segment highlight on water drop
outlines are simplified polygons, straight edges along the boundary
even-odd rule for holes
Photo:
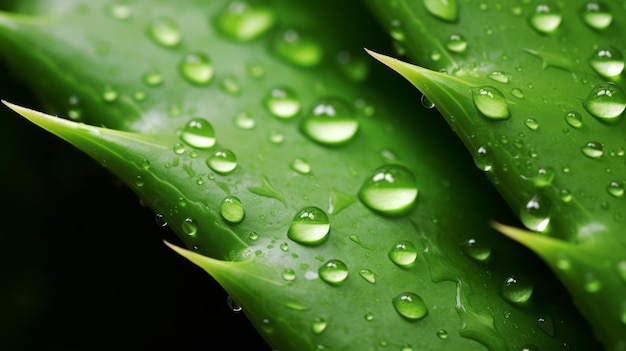
[[[395,216],[405,214],[412,209],[416,201],[418,194],[418,190],[415,178],[412,172],[404,166],[397,164],[389,164],[377,168],[363,183],[358,193],[358,197],[363,204],[369,208],[382,214]]]

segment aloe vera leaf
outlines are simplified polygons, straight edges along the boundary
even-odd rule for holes
[[[459,3],[457,17],[451,22],[433,15],[419,2],[400,1],[396,2],[369,1],[384,23],[394,22],[393,29],[403,32],[398,43],[406,56],[401,60],[373,53],[377,58],[409,80],[435,104],[474,158],[479,169],[483,170],[517,214],[526,229],[552,239],[513,236],[539,254],[565,284],[582,312],[589,320],[598,338],[607,349],[619,349],[625,346],[626,325],[623,318],[623,297],[626,293],[621,274],[625,255],[623,234],[624,202],[624,132],[623,111],[626,106],[623,76],[624,2],[571,1],[565,2],[536,2],[504,4],[488,1],[477,4]],[[578,269],[559,269],[560,256],[575,255]],[[597,260],[580,258],[585,257],[602,257]],[[460,50],[459,36],[464,43]],[[555,240],[566,241],[558,245]]]
[[[103,128],[56,118],[12,105],[21,114],[80,148],[110,169],[156,212],[162,215],[190,251],[177,250],[201,265],[223,285],[272,347],[292,349],[332,348],[361,349],[375,345],[387,347],[490,349],[518,349],[532,345],[549,348],[567,345],[593,345],[585,326],[565,299],[553,299],[560,286],[535,282],[533,272],[543,267],[524,251],[485,226],[490,218],[506,218],[504,209],[479,177],[464,172],[469,165],[461,158],[450,164],[444,158],[459,151],[452,140],[446,140],[433,131],[442,131],[434,120],[423,120],[414,126],[428,131],[417,139],[397,120],[414,109],[393,100],[399,91],[383,98],[377,89],[394,86],[395,81],[373,81],[368,85],[344,79],[338,66],[329,61],[306,68],[296,67],[268,49],[272,32],[246,44],[225,40],[206,25],[206,12],[200,17],[196,3],[135,5],[131,19],[113,19],[97,5],[79,7],[79,11],[41,22],[34,19],[3,17],[5,48],[12,52],[12,66],[36,89],[49,110],[68,116],[70,96],[79,98],[78,121],[111,127]],[[262,102],[268,91],[280,84],[288,84],[309,109],[320,96],[340,96],[357,115],[359,132],[347,144],[330,147],[310,141],[300,130],[307,108],[292,120],[279,120],[263,108]],[[356,198],[361,184],[377,167],[387,163],[404,165],[415,177],[419,187],[418,203],[402,216],[384,216],[371,211]],[[189,27],[181,28],[183,47],[208,47],[216,67],[215,80],[204,86],[194,86],[183,80],[176,68],[186,50],[161,48],[145,38],[145,28],[162,13]],[[190,118],[200,115],[209,119],[216,131],[217,148],[229,148],[237,154],[237,169],[223,176],[209,170],[205,161],[214,149],[196,149],[180,140],[180,131]],[[317,206],[329,214],[331,229],[329,238],[318,246],[301,246],[287,237],[288,226],[296,213],[305,206]],[[333,34],[330,16],[313,16],[314,12],[329,13],[324,6],[297,9],[275,4],[271,11],[290,11],[278,17],[285,22],[312,23]],[[415,292],[426,302],[427,316],[418,307],[409,318],[424,317],[416,322],[407,321],[394,310],[392,299],[404,292]],[[334,286],[318,279],[318,268],[332,258],[346,262],[349,274],[345,283]],[[400,239],[416,245],[417,262],[408,268],[396,266],[387,255]],[[246,217],[240,224],[227,223],[218,211],[223,197],[235,194],[242,202]],[[149,62],[162,74],[163,84],[149,89],[141,83],[141,73]],[[219,85],[218,67],[229,68],[242,89],[239,95]],[[344,47],[337,36],[316,36],[326,53]],[[87,51],[76,43],[108,43],[106,52]],[[299,166],[288,167],[296,158],[306,158],[311,167],[310,173]],[[246,130],[250,120],[233,120],[242,109],[253,117],[254,127]],[[476,200],[494,202],[494,207],[475,207]],[[60,70],[79,59],[84,64],[71,70]],[[117,95],[102,94],[108,84],[116,88]],[[132,58],[123,54],[142,43]],[[222,11],[226,3],[216,3],[211,11]],[[147,92],[143,99],[135,98],[138,88]],[[123,39],[111,40],[117,34],[124,33]],[[280,132],[282,142],[277,142],[275,131]],[[81,67],[104,67],[101,71]],[[321,20],[328,20],[329,26],[321,26]],[[34,53],[23,48],[38,47]]]

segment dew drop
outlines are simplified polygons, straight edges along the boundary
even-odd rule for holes
[[[502,297],[507,301],[513,304],[518,305],[522,305],[528,302],[531,297],[533,292],[533,288],[532,284],[519,279],[514,276],[508,276],[505,280],[499,292]]]
[[[497,88],[489,86],[485,86],[472,89],[473,97],[473,101],[478,110],[487,118],[495,120],[501,120],[510,118],[509,108],[504,96]]]
[[[216,141],[214,129],[210,122],[202,118],[193,118],[187,122],[187,123],[184,127],[180,136],[181,140],[193,147],[201,149],[205,149],[213,147],[215,145]]]
[[[414,293],[410,292],[406,292],[400,294],[396,296],[392,299],[393,306],[397,312],[403,317],[411,321],[415,321],[423,318],[427,316],[428,312],[426,305],[421,297]]]
[[[212,81],[214,73],[214,68],[212,63],[208,56],[202,53],[191,53],[184,56],[182,60],[179,64],[179,73],[189,82],[196,85],[206,85]]]
[[[253,241],[255,241],[259,239],[259,234],[257,232],[253,231],[249,233],[248,238]]]
[[[392,262],[402,267],[408,267],[412,266],[415,262],[417,257],[417,248],[412,242],[408,241],[400,241],[395,243],[389,251],[388,256]]]
[[[476,167],[482,171],[487,172],[491,171],[493,165],[493,161],[489,149],[485,146],[480,146],[476,152],[473,159]]]
[[[195,220],[191,218],[185,218],[181,225],[181,229],[183,233],[189,236],[193,236],[197,233],[198,227],[198,226]]]
[[[491,256],[492,249],[486,245],[482,245],[480,242],[473,238],[471,238],[461,244],[461,248],[462,252],[471,258],[479,262],[484,262],[488,260]]]
[[[439,339],[444,340],[448,339],[449,335],[447,331],[444,329],[439,329],[436,334]]]
[[[534,188],[543,188],[547,187],[551,185],[556,174],[556,172],[553,168],[549,167],[540,167],[535,173],[528,177],[523,175],[522,178],[530,182]]]
[[[224,219],[231,223],[237,224],[242,222],[245,216],[243,205],[240,199],[234,196],[226,196],[222,201],[220,205],[220,213]]]
[[[124,20],[129,19],[132,15],[132,9],[126,1],[117,1],[108,6],[108,14],[113,18],[119,20]]]
[[[521,99],[524,98],[524,94],[522,90],[518,88],[513,88],[511,91],[511,95],[515,96],[516,97]]]
[[[268,31],[274,25],[276,18],[275,13],[270,9],[264,6],[253,5],[247,1],[233,1],[215,17],[215,25],[224,35],[233,40],[245,42],[253,40],[259,37]]]
[[[324,281],[332,285],[338,285],[342,283],[347,279],[348,275],[348,268],[346,264],[342,261],[337,259],[332,259],[323,264],[318,270],[319,277]]]
[[[452,22],[457,20],[458,14],[458,5],[457,0],[424,0],[424,5],[426,9],[429,13],[435,17],[443,20]]]
[[[621,88],[612,82],[604,82],[595,86],[583,102],[583,105],[588,112],[603,121],[608,122],[616,121],[619,118],[626,107],[626,96]]]
[[[282,119],[289,119],[294,117],[300,112],[301,106],[300,100],[295,93],[289,88],[283,87],[279,87],[271,90],[264,100],[264,106],[269,111],[272,116]]]
[[[367,269],[363,269],[359,271],[359,275],[368,282],[372,284],[373,284],[376,282],[376,278],[374,273],[371,270]]]
[[[367,312],[364,317],[366,321],[372,321],[374,318],[374,314],[371,312]]]
[[[499,71],[494,71],[488,74],[488,78],[501,83],[508,83],[509,79],[509,77],[505,72]]]
[[[281,132],[277,131],[273,131],[271,132],[270,132],[268,137],[269,141],[273,144],[281,144],[283,141],[284,143],[284,136]]]
[[[292,64],[302,67],[310,67],[318,65],[322,60],[324,54],[322,46],[314,39],[299,32],[294,29],[288,29],[279,33],[273,42],[272,47],[273,51],[280,57]]]
[[[607,189],[608,193],[613,196],[617,198],[619,198],[623,197],[625,190],[623,182],[619,181],[611,181],[608,186]]]
[[[582,13],[582,17],[585,23],[591,27],[597,30],[601,30],[605,29],[612,23],[613,17],[609,7],[606,2],[600,1],[589,1],[585,6]]]
[[[588,61],[591,67],[600,75],[607,78],[612,78],[620,75],[624,69],[625,65],[624,56],[621,51],[614,47],[606,46],[608,47],[603,47],[595,51]]]
[[[522,207],[520,211],[519,217],[524,226],[530,230],[538,232],[545,232],[547,229],[550,221],[551,209],[552,204],[550,199],[540,194],[536,194],[524,205]]]
[[[161,74],[158,70],[154,69],[151,69],[144,73],[142,77],[142,80],[144,84],[150,87],[155,87],[161,85],[163,82],[163,78]]]
[[[545,33],[551,33],[557,30],[562,20],[562,15],[558,6],[558,5],[553,2],[549,1],[547,2],[543,2],[537,5],[534,10],[530,17],[530,23],[533,28],[540,32]]]
[[[418,194],[418,190],[414,176],[406,167],[395,164],[380,167],[370,176],[365,181],[358,192],[358,196],[362,203],[371,209],[380,213],[390,215],[399,215],[404,214],[411,210],[416,201]]]
[[[529,118],[525,120],[525,124],[529,129],[534,131],[538,129],[539,128],[539,124],[537,120],[534,118]]]
[[[216,150],[206,161],[207,165],[214,171],[221,174],[228,174],[234,171],[237,166],[237,159],[235,153],[230,150],[226,149]]]
[[[102,92],[101,96],[103,101],[108,103],[112,103],[118,99],[119,95],[118,91],[113,87],[107,85]]]
[[[172,149],[174,153],[178,155],[182,155],[185,151],[185,147],[184,144],[180,143],[176,143],[173,147]]]
[[[322,318],[316,318],[314,322],[312,324],[312,330],[314,334],[318,335],[325,331],[326,330],[327,324],[326,320]]]
[[[322,243],[328,236],[330,229],[330,224],[328,216],[323,210],[317,207],[305,207],[296,214],[293,219],[288,230],[288,237],[295,242],[306,245],[317,245]]]
[[[326,98],[316,102],[314,106],[309,113],[303,120],[301,126],[302,132],[311,139],[325,145],[336,145],[343,144],[352,139],[358,130],[358,122],[354,112],[350,105],[342,99],[336,98]]]
[[[582,122],[582,118],[581,114],[575,111],[570,111],[565,114],[565,120],[567,124],[574,128],[578,128],[582,127],[583,123]]]
[[[584,275],[584,290],[590,293],[595,293],[601,290],[602,286],[602,285],[601,281],[597,279],[595,275],[592,273],[588,273]]]
[[[296,275],[294,270],[290,268],[285,268],[287,269],[284,269],[281,275],[282,279],[283,279],[287,281],[292,281],[296,279]]]
[[[603,146],[602,144],[598,142],[592,141],[593,142],[589,142],[583,146],[581,150],[584,155],[588,157],[593,159],[597,159],[601,157],[603,154]]]
[[[254,128],[256,124],[254,119],[250,113],[246,112],[240,112],[234,117],[235,125],[240,128],[246,130],[248,130]]]
[[[156,18],[148,27],[148,35],[150,39],[158,45],[168,48],[175,47],[180,44],[182,37],[177,23],[173,20],[169,18]]]
[[[468,45],[467,41],[463,35],[461,34],[454,34],[450,35],[446,43],[446,48],[450,51],[456,53],[464,53],[466,50]]]
[[[295,158],[290,164],[290,168],[298,173],[306,175],[311,173],[311,167],[307,160],[306,160],[302,158]]]
[[[420,99],[420,101],[423,107],[424,107],[427,109],[431,109],[435,107],[435,105],[426,95],[422,95]]]
[[[239,82],[235,76],[231,74],[225,74],[220,80],[219,85],[222,91],[230,95],[237,95],[241,93],[241,87]]]

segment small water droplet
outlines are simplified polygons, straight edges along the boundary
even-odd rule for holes
[[[279,33],[272,44],[273,51],[280,57],[292,64],[302,67],[310,67],[318,65],[322,61],[324,53],[322,47],[318,42],[318,41],[294,29],[288,29]]]
[[[435,17],[443,20],[452,22],[457,20],[458,14],[458,7],[457,0],[424,0],[424,5],[426,9],[429,13]]]
[[[400,241],[395,243],[389,251],[388,256],[392,262],[400,266],[405,267],[411,267],[415,262],[417,258],[417,250],[416,245],[409,241]]]
[[[242,222],[245,216],[243,205],[240,199],[234,196],[226,196],[222,201],[220,205],[220,213],[224,219],[231,223],[237,224]]]
[[[510,118],[510,114],[507,102],[503,94],[497,88],[489,86],[485,86],[472,89],[473,97],[473,101],[478,110],[487,118],[495,120],[501,120]]]
[[[439,339],[444,340],[448,339],[449,335],[447,331],[444,329],[439,329],[436,334]]]
[[[232,311],[232,312],[239,313],[243,311],[242,307],[238,305],[230,295],[228,296],[227,297],[227,304]]]
[[[251,114],[247,112],[241,112],[234,116],[235,125],[240,128],[245,130],[249,130],[255,127],[256,123],[255,120]]]
[[[514,276],[508,276],[505,280],[499,292],[502,297],[509,302],[518,305],[522,305],[528,302],[530,299],[534,290],[532,284],[529,283]]]
[[[366,312],[366,313],[364,317],[366,321],[372,321],[374,318],[374,314],[371,312]]]
[[[447,41],[446,44],[446,48],[450,51],[456,53],[464,53],[466,50],[468,45],[467,41],[463,35],[461,34],[456,34],[456,33],[449,36]]]
[[[197,233],[198,227],[198,226],[195,220],[191,218],[185,218],[181,225],[181,229],[183,233],[189,236],[193,236]]]
[[[568,189],[561,189],[559,194],[562,201],[566,203],[570,202],[573,196],[572,195],[571,191]]]
[[[300,112],[301,106],[300,101],[295,92],[293,92],[290,88],[284,87],[278,87],[271,90],[264,100],[264,105],[272,116],[282,119],[289,119],[294,117]]]
[[[545,316],[547,317],[539,317],[537,320],[537,324],[540,329],[545,333],[550,336],[555,336],[555,331],[553,318],[549,316]]]
[[[211,123],[202,118],[194,118],[189,120],[184,127],[180,136],[181,140],[193,147],[201,149],[205,149],[213,147],[216,141],[214,129]]]
[[[157,224],[158,225],[162,227],[166,227],[168,224],[168,223],[163,214],[157,213],[155,216],[155,221]]]
[[[113,18],[119,20],[124,20],[129,19],[132,15],[132,9],[129,4],[125,1],[116,1],[108,6],[108,14]]]
[[[287,281],[292,281],[296,279],[296,275],[294,270],[290,268],[285,268],[281,274],[282,279],[286,280]]]
[[[231,74],[225,74],[220,80],[219,85],[222,91],[230,95],[239,95],[241,92],[241,87],[237,77]]]
[[[276,17],[274,12],[269,8],[246,1],[233,1],[215,17],[215,21],[216,27],[226,36],[231,39],[244,42],[253,40],[259,37],[270,29],[275,22]]]
[[[479,262],[484,262],[488,260],[491,256],[492,249],[489,247],[480,243],[477,239],[471,238],[461,244],[461,248],[464,253],[471,258]]]
[[[203,53],[190,53],[185,55],[179,64],[179,73],[189,82],[196,85],[206,85],[212,81],[214,74],[214,67],[209,57]]]
[[[431,109],[435,107],[435,105],[426,95],[422,95],[420,99],[422,106],[428,109]]]
[[[579,112],[574,111],[570,111],[565,114],[565,120],[567,124],[574,128],[578,128],[582,127],[583,123],[582,122],[582,117]]]
[[[585,6],[582,12],[582,17],[585,23],[591,27],[598,30],[602,30],[608,28],[611,23],[612,23],[613,17],[608,4],[603,1],[589,1]]]
[[[473,159],[476,167],[482,171],[487,172],[491,171],[493,165],[493,161],[489,150],[486,146],[482,146],[478,148],[478,149]]]
[[[181,143],[176,143],[172,148],[173,152],[178,155],[182,155],[185,151],[185,146]]]
[[[358,122],[354,112],[350,105],[342,99],[336,98],[325,98],[316,102],[310,112],[303,120],[301,126],[302,132],[311,139],[322,144],[329,145],[336,145],[343,144],[352,139],[358,130]]]
[[[595,86],[583,102],[583,105],[588,112],[603,121],[608,122],[617,121],[626,107],[626,96],[621,88],[612,82],[604,82]]]
[[[594,142],[589,142],[583,146],[581,150],[584,155],[588,157],[593,159],[597,159],[601,157],[603,154],[603,146],[601,143],[593,141]]]
[[[539,128],[539,124],[537,120],[534,118],[529,118],[525,120],[525,124],[529,129],[534,131],[538,129]]]
[[[137,175],[135,179],[135,185],[138,187],[143,187],[143,186],[145,183],[143,177],[141,175]]]
[[[302,158],[295,158],[290,164],[290,168],[295,171],[301,174],[310,174],[311,172],[311,167],[307,160],[306,160]]]
[[[621,51],[614,47],[609,46],[603,47],[595,51],[588,61],[592,68],[600,75],[607,78],[611,78],[619,76],[624,69],[625,65],[624,56]]]
[[[152,69],[147,71],[143,74],[142,79],[143,83],[148,86],[153,87],[161,85],[163,81],[163,77],[159,71],[155,69]]]
[[[107,85],[102,92],[101,96],[103,101],[109,103],[116,101],[118,98],[119,94],[117,90],[114,87]]]
[[[524,94],[522,90],[518,88],[513,88],[511,91],[511,95],[515,96],[516,97],[521,99],[524,98]]]
[[[332,259],[323,264],[318,270],[319,277],[324,281],[332,285],[338,285],[342,283],[347,279],[348,275],[348,267],[342,260]]]
[[[316,318],[312,324],[312,330],[314,334],[318,335],[325,331],[326,330],[327,324],[326,320],[322,318]]]
[[[494,71],[488,74],[488,78],[501,83],[508,83],[509,79],[509,77],[505,72],[499,71]]]
[[[257,232],[253,231],[249,233],[248,238],[253,241],[254,241],[258,240],[259,236],[259,234]]]
[[[404,214],[411,210],[416,201],[418,194],[418,188],[414,176],[411,171],[405,167],[400,165],[393,164],[383,166],[376,169],[374,173],[365,180],[359,191],[358,196],[362,203],[371,209],[378,212],[389,215],[399,215]]]
[[[234,171],[237,166],[237,159],[235,153],[230,150],[226,149],[222,149],[220,150],[216,150],[206,161],[207,165],[214,171],[221,174],[228,174]]]
[[[169,18],[158,18],[152,21],[148,27],[148,34],[149,38],[153,40],[156,44],[161,46],[170,48],[175,47],[180,44],[182,37],[177,23],[173,20]]]
[[[550,221],[551,210],[552,204],[550,199],[540,194],[536,194],[521,208],[519,216],[520,219],[526,228],[533,231],[540,232],[546,232]]]
[[[595,293],[601,290],[602,286],[602,285],[601,281],[596,278],[595,274],[594,274],[590,272],[584,275],[584,290],[590,293]]]
[[[283,142],[284,140],[284,136],[281,132],[277,131],[273,131],[271,132],[270,132],[268,137],[269,141],[273,144],[279,144]]]
[[[532,185],[534,187],[538,189],[547,187],[551,185],[557,172],[551,167],[540,167],[534,173],[529,176],[521,175],[522,179],[529,181]]]
[[[374,273],[371,270],[367,269],[363,269],[359,271],[359,275],[368,282],[372,284],[373,284],[376,282],[376,278]]]
[[[557,4],[551,1],[547,1],[541,3],[536,6],[533,12],[530,17],[530,23],[533,28],[540,32],[545,33],[551,33],[557,30],[562,20],[562,15],[559,8]]]
[[[427,316],[428,312],[426,305],[421,297],[414,293],[410,292],[406,292],[395,296],[392,300],[393,305],[396,311],[403,317],[411,321],[415,321],[423,318]]]
[[[306,207],[297,212],[291,223],[287,234],[290,239],[298,243],[306,245],[317,245],[323,242],[328,236],[330,229],[330,222],[327,214],[320,208],[310,206],[312,207]]]
[[[610,195],[619,198],[623,197],[625,190],[623,182],[619,181],[611,181],[608,186],[607,189]]]

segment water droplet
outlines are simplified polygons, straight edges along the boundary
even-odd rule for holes
[[[224,219],[231,223],[237,224],[242,222],[245,216],[243,205],[240,199],[234,196],[226,196],[222,201],[220,205],[220,213]]]
[[[488,260],[491,256],[492,249],[489,247],[481,244],[480,242],[473,238],[471,238],[461,244],[461,248],[464,253],[471,258],[475,260],[480,262],[484,262]]]
[[[302,121],[301,128],[304,134],[313,140],[322,144],[329,145],[337,145],[345,143],[354,137],[358,129],[358,122],[354,112],[350,105],[342,99],[336,98],[326,98],[316,102],[314,106],[306,117]]]
[[[143,187],[143,186],[145,183],[143,177],[141,175],[137,175],[135,179],[135,185],[138,187]]]
[[[179,73],[189,82],[196,85],[206,85],[212,81],[214,73],[214,68],[212,63],[208,56],[202,53],[192,53],[185,55],[179,65]]]
[[[283,142],[284,140],[284,136],[281,132],[277,131],[271,131],[268,138],[272,144],[279,144]]]
[[[550,221],[551,209],[552,204],[550,199],[540,194],[536,194],[524,205],[522,207],[520,211],[519,217],[523,224],[530,230],[538,232],[545,232],[547,229]]]
[[[175,47],[181,43],[182,37],[177,23],[173,20],[169,18],[156,18],[148,27],[148,37],[153,40],[157,44],[161,46],[170,48]]]
[[[310,174],[311,172],[311,167],[309,163],[305,159],[299,158],[295,158],[290,164],[290,168],[295,171],[301,174]]]
[[[372,284],[373,284],[376,282],[376,278],[374,273],[371,270],[367,269],[363,269],[359,271],[359,275],[368,282]]]
[[[142,81],[143,81],[145,85],[152,87],[158,86],[162,84],[163,80],[161,73],[157,70],[155,69],[151,69],[144,73],[142,77]]]
[[[611,195],[618,198],[623,197],[625,191],[623,182],[619,181],[611,181],[608,186],[607,189],[610,195]]]
[[[439,339],[444,340],[448,339],[449,335],[447,331],[444,329],[439,329],[436,334]]]
[[[318,270],[319,277],[324,281],[332,285],[338,285],[342,283],[347,279],[348,275],[348,267],[342,260],[332,259],[323,264]]]
[[[505,72],[499,71],[494,71],[488,74],[488,78],[501,83],[508,83],[509,79],[509,77]]]
[[[422,95],[420,99],[422,106],[428,109],[431,109],[435,107],[435,105],[426,95]]]
[[[250,113],[244,112],[240,112],[234,117],[235,125],[240,128],[246,130],[248,130],[254,128],[256,124],[254,119]]]
[[[221,174],[228,174],[235,170],[237,166],[237,159],[235,153],[227,149],[223,149],[221,150],[216,150],[206,161],[207,165],[214,171]]]
[[[424,0],[424,5],[426,9],[429,13],[435,17],[443,20],[452,22],[457,20],[458,12],[458,7],[457,0]]]
[[[290,268],[285,268],[287,269],[284,269],[281,275],[282,278],[287,281],[292,281],[296,279],[296,275],[294,270]]]
[[[197,233],[198,227],[198,226],[195,220],[191,218],[185,218],[181,225],[181,229],[183,233],[189,236],[193,236]]]
[[[113,87],[111,86],[106,86],[102,92],[101,96],[103,101],[109,103],[116,101],[119,95],[118,91]]]
[[[603,154],[603,146],[601,143],[597,142],[589,142],[583,146],[581,150],[584,155],[588,157],[593,159],[597,159],[601,157]]]
[[[317,41],[310,37],[301,33],[294,29],[287,29],[287,30],[280,32],[273,42],[272,48],[276,54],[290,63],[302,67],[310,67],[318,65],[322,60],[324,54],[322,46]]]
[[[446,43],[446,48],[450,51],[456,53],[464,53],[466,50],[468,45],[467,41],[463,35],[461,34],[454,34],[450,35]]]
[[[509,108],[504,96],[497,88],[489,86],[484,86],[482,87],[472,89],[474,104],[483,115],[490,119],[501,120],[510,118]]]
[[[253,241],[254,241],[258,240],[259,236],[259,234],[257,232],[253,231],[249,233],[248,238]]]
[[[416,201],[418,194],[418,190],[414,176],[406,167],[399,165],[393,164],[383,166],[376,169],[374,173],[365,180],[359,191],[358,196],[362,203],[371,209],[378,212],[389,215],[399,215],[404,214],[411,210]]]
[[[264,100],[264,105],[270,113],[275,117],[283,119],[289,119],[297,115],[301,108],[301,104],[296,94],[289,88],[283,87],[279,87],[271,90]]]
[[[562,15],[558,6],[558,5],[551,1],[547,1],[537,5],[534,10],[530,17],[530,23],[534,29],[540,32],[545,33],[551,33],[557,30],[562,20]]]
[[[482,171],[487,172],[491,171],[493,165],[493,161],[489,149],[485,146],[480,146],[474,156],[474,162],[477,168]]]
[[[522,179],[529,181],[533,187],[538,188],[543,188],[547,187],[551,185],[556,174],[556,172],[553,168],[549,167],[540,167],[535,173],[530,176],[526,176],[522,175]]]
[[[582,13],[582,17],[585,23],[594,29],[601,30],[605,29],[612,23],[613,17],[609,7],[605,2],[601,1],[589,1],[585,6]]]
[[[606,122],[615,121],[619,118],[626,107],[626,96],[621,88],[612,82],[604,82],[595,86],[583,102],[583,105],[588,112],[601,120]]]
[[[579,112],[574,111],[570,111],[565,114],[565,120],[568,124],[569,125],[574,128],[578,128],[582,127],[583,123],[582,122],[582,117]]]
[[[225,9],[221,11],[215,19],[216,27],[225,35],[229,38],[238,41],[250,41],[259,37],[270,29],[275,22],[275,15],[272,10],[264,6],[254,5],[247,1],[232,1]]]
[[[298,243],[306,245],[317,245],[323,242],[328,236],[330,229],[330,224],[328,216],[322,209],[315,207],[305,207],[299,211],[294,217],[292,221],[287,234],[290,239]]]
[[[124,20],[129,19],[132,15],[132,9],[126,1],[117,1],[108,6],[108,14],[113,18],[119,20]]]
[[[621,51],[614,47],[606,46],[608,47],[603,47],[595,51],[588,61],[592,68],[600,75],[607,78],[612,78],[620,75],[624,69],[625,65],[624,56]]]
[[[393,305],[396,311],[403,317],[411,321],[415,321],[423,318],[427,316],[428,312],[426,305],[421,297],[414,293],[409,292],[405,292],[396,296],[392,300]]]
[[[521,99],[524,98],[524,94],[522,90],[518,88],[513,88],[511,91],[511,95],[515,96],[516,97]]]
[[[595,293],[601,290],[602,286],[602,285],[601,281],[596,278],[595,274],[594,274],[590,272],[584,275],[584,285],[585,291],[589,292],[590,293]]]
[[[184,127],[180,136],[181,140],[193,147],[201,149],[205,149],[213,147],[216,141],[214,129],[210,122],[202,118],[193,118],[187,122],[187,123]]]
[[[528,282],[521,280],[514,276],[508,276],[505,280],[499,292],[502,297],[509,302],[518,305],[522,305],[528,302],[532,296],[533,290],[533,286]]]
[[[529,129],[534,131],[538,129],[539,128],[539,124],[537,120],[534,118],[528,118],[527,120],[526,118],[525,124]]]
[[[408,267],[412,266],[415,262],[417,258],[417,250],[416,245],[409,241],[400,241],[395,243],[389,251],[388,256],[392,262],[400,266],[404,267]]]
[[[553,318],[549,316],[545,316],[547,317],[539,317],[537,320],[537,324],[540,329],[548,335],[551,336],[555,336],[555,331]]]
[[[241,92],[241,87],[237,77],[231,74],[225,74],[220,80],[219,85],[222,91],[230,95],[239,95]]]
[[[230,295],[228,296],[227,297],[227,304],[232,311],[236,313],[242,312],[242,307],[238,305]]]
[[[176,143],[172,148],[173,152],[178,155],[182,155],[185,151],[185,146],[181,143]]]

